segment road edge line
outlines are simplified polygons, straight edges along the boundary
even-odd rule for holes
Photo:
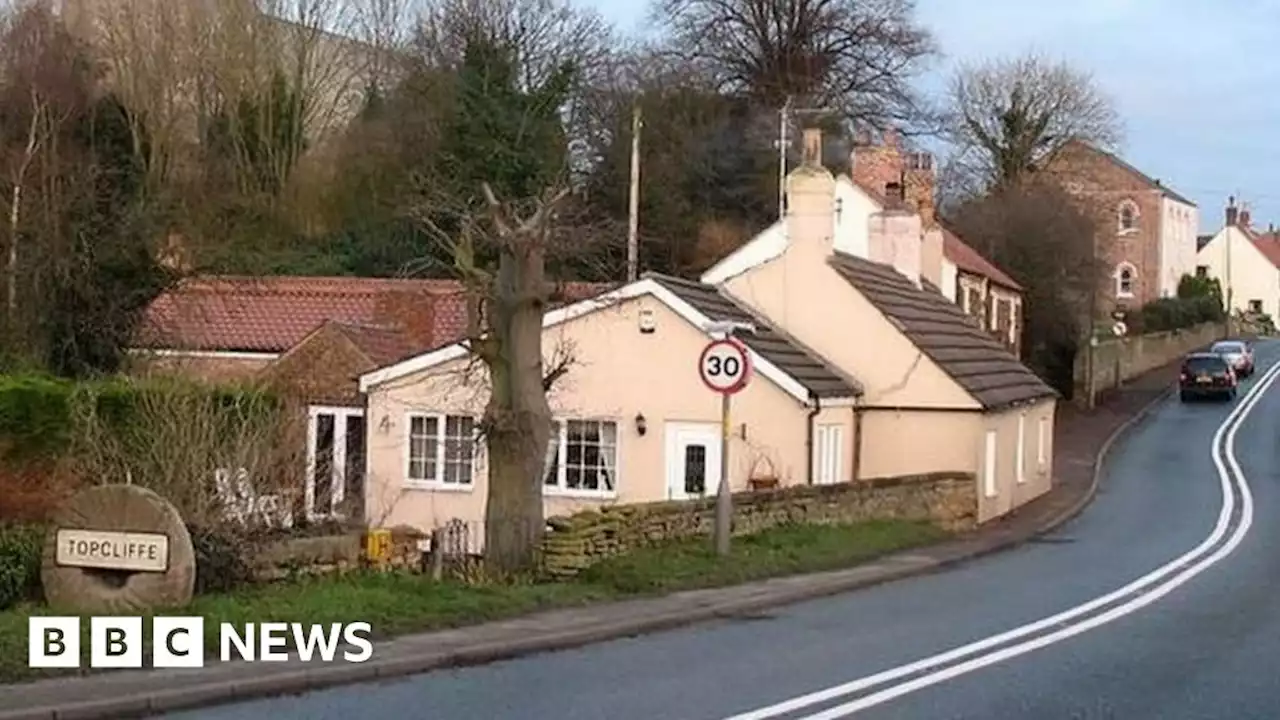
[[[948,558],[894,567],[894,560],[926,551],[928,547],[904,550],[873,560],[866,566],[887,565],[884,570],[870,577],[839,579],[813,587],[782,590],[774,594],[732,600],[669,611],[602,627],[582,627],[508,643],[481,643],[419,656],[370,661],[354,673],[348,666],[306,669],[307,681],[301,684],[295,671],[275,678],[261,677],[250,683],[220,680],[179,689],[145,692],[114,698],[0,713],[0,720],[35,718],[91,720],[120,720],[150,716],[159,713],[230,704],[372,682],[383,682],[431,671],[476,666],[549,652],[573,649],[611,640],[677,629],[704,622],[730,618],[736,614],[786,606],[952,569],[956,566],[1018,547],[1030,540],[1053,530],[1079,515],[1096,497],[1106,457],[1117,442],[1171,395],[1172,389],[1166,389],[1110,433],[1095,458],[1093,477],[1082,498],[1029,534],[1013,535]],[[961,537],[951,542],[962,543],[968,538]]]

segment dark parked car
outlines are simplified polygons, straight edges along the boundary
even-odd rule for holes
[[[1215,397],[1228,400],[1235,399],[1237,392],[1237,379],[1234,371],[1230,364],[1223,356],[1213,353],[1194,353],[1185,357],[1182,363],[1180,374],[1180,399],[1184,402],[1201,397]]]

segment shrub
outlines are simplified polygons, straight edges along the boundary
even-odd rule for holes
[[[1201,295],[1192,297],[1162,298],[1148,303],[1141,308],[1134,324],[1143,332],[1162,332],[1185,328],[1208,322],[1221,322],[1225,316],[1221,306],[1214,295]]]
[[[70,423],[72,398],[74,385],[67,381],[40,375],[0,376],[0,440],[4,450],[3,460],[9,462],[54,456],[64,453],[69,445],[71,429]]]
[[[253,570],[251,560],[253,553],[252,543],[247,542],[246,536],[217,527],[207,528],[188,526],[192,541],[196,565],[196,581],[195,592],[199,594],[227,592],[253,581]]]
[[[0,610],[6,609],[23,600],[33,598],[38,592],[44,537],[44,528],[34,525],[22,525],[9,524],[0,526]]]

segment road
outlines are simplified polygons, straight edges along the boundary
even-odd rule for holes
[[[1039,541],[952,570],[719,623],[485,666],[172,715],[173,720],[226,720],[267,717],[274,720],[491,718],[577,720],[732,720],[868,718],[918,720],[1100,718],[1276,718],[1280,682],[1280,513],[1280,388],[1241,396],[1235,403],[1164,404],[1114,451],[1098,498],[1080,517]],[[1258,345],[1259,373],[1244,384],[1247,392],[1280,382],[1280,342]]]

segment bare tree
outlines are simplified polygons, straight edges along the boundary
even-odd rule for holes
[[[17,325],[20,251],[24,206],[31,191],[28,186],[42,179],[30,177],[42,151],[69,116],[79,108],[82,98],[76,97],[83,69],[76,66],[71,40],[45,6],[34,4],[21,7],[5,19],[0,29],[0,107],[0,166],[7,189],[6,320],[11,333]]]
[[[543,482],[552,418],[547,394],[575,363],[572,345],[558,343],[546,356],[543,339],[543,314],[554,303],[570,299],[573,294],[551,279],[550,269],[569,256],[579,259],[593,255],[591,242],[600,235],[583,223],[571,195],[563,186],[548,187],[536,198],[501,199],[487,182],[482,184],[483,207],[474,211],[466,203],[444,216],[437,202],[422,216],[433,238],[443,246],[467,292],[466,342],[472,358],[481,366],[488,395],[480,431],[487,445],[488,483],[485,523],[485,559],[490,568],[502,572],[526,569],[532,565],[544,530]],[[497,253],[496,264],[482,259]]]
[[[720,90],[748,94],[766,106],[780,109],[789,97],[806,106],[832,106],[848,119],[877,126],[919,120],[925,110],[910,81],[936,49],[929,33],[914,21],[914,0],[656,0],[653,19],[669,31],[673,51],[712,77]]]
[[[1054,62],[1033,53],[1019,57],[998,59],[961,68],[952,79],[949,95],[948,133],[956,148],[955,164],[973,183],[983,187],[1014,183],[1028,173],[1047,164],[1060,149],[1073,140],[1084,140],[1105,148],[1115,146],[1121,139],[1121,121],[1110,100],[1089,75],[1063,62]]]

